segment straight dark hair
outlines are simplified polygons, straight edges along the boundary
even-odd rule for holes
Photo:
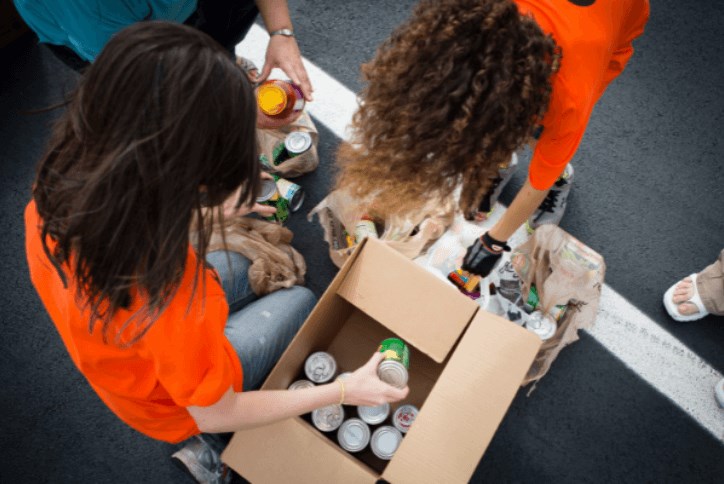
[[[129,346],[139,340],[171,301],[185,273],[191,230],[198,230],[196,278],[201,274],[213,220],[223,217],[221,209],[203,217],[204,205],[218,205],[239,187],[238,206],[252,204],[260,185],[255,136],[256,106],[250,82],[226,51],[207,35],[184,25],[161,22],[140,22],[117,33],[86,72],[67,102],[67,109],[55,125],[46,153],[39,164],[32,194],[42,221],[41,234],[44,249],[67,288],[66,264],[75,282],[75,298],[90,309],[90,332],[100,321],[104,341],[108,342],[112,319],[118,310],[142,306],[115,331],[115,344]]]

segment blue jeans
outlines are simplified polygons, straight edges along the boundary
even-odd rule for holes
[[[259,298],[252,292],[248,279],[249,259],[235,252],[217,251],[207,254],[206,259],[217,271],[229,305],[229,315],[225,330],[225,334],[239,356],[243,371],[243,391],[258,389],[304,322],[316,303],[316,298],[309,289],[299,286],[279,290]]]

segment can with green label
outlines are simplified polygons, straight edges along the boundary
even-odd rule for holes
[[[276,182],[274,180],[264,179],[262,182],[261,192],[256,199],[257,203],[268,205],[276,208],[276,213],[270,216],[264,218],[270,221],[275,221],[281,223],[287,220],[289,215],[289,202],[280,195]]]
[[[409,376],[408,372],[409,368],[409,348],[404,341],[398,338],[389,338],[382,341],[377,350],[385,355],[385,359],[379,364],[377,372],[380,379],[389,384],[398,388],[404,388],[407,384]]]

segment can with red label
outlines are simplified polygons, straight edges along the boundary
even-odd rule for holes
[[[412,424],[417,417],[419,410],[414,406],[410,404],[406,404],[399,407],[394,414],[392,420],[394,427],[403,433],[407,433]]]

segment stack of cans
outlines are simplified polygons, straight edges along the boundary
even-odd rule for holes
[[[400,406],[393,413],[389,402],[378,406],[358,406],[356,409],[358,417],[347,418],[347,413],[343,405],[333,404],[315,410],[310,414],[313,425],[322,432],[337,432],[337,439],[341,448],[350,453],[357,453],[369,447],[375,456],[383,460],[390,460],[401,443],[404,434],[408,432],[419,411],[414,405],[406,404]],[[385,358],[378,367],[378,376],[385,382],[402,389],[407,385],[409,364],[409,349],[403,341],[397,338],[388,338],[380,344],[378,351],[385,354]],[[338,367],[335,358],[327,352],[319,351],[310,355],[305,362],[304,371],[306,378],[295,381],[289,386],[289,390],[299,390],[330,382],[337,375]],[[351,372],[343,372],[336,377],[345,380]],[[389,420],[391,424],[384,425]]]

